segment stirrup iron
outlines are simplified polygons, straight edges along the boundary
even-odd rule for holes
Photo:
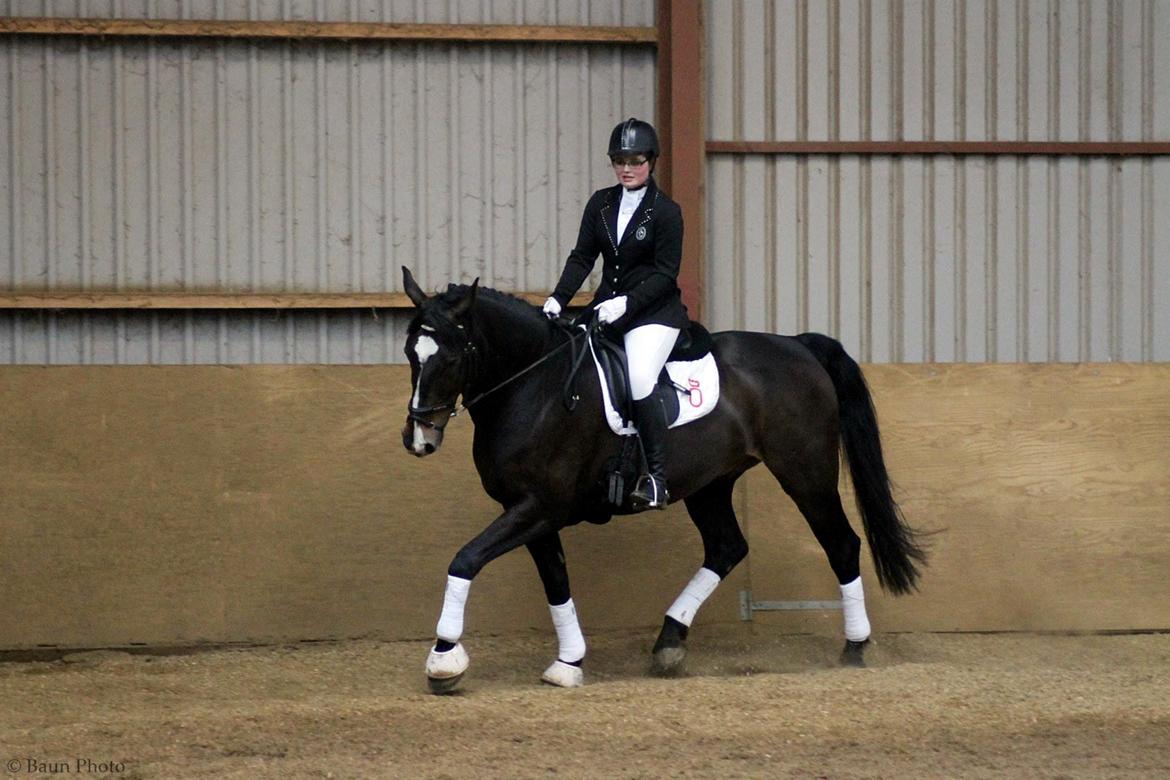
[[[668,490],[663,482],[650,474],[645,474],[640,477],[634,490],[630,496],[631,506],[635,509],[665,509],[670,499]]]

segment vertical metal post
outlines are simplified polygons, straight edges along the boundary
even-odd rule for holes
[[[656,10],[658,33],[657,68],[658,72],[657,121],[664,162],[655,172],[660,185],[681,207],[685,223],[682,266],[679,282],[684,301],[693,319],[702,319],[704,268],[704,172],[705,168],[704,75],[702,4],[699,0],[658,0]]]

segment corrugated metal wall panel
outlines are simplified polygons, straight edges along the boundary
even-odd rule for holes
[[[653,1],[644,0],[450,0],[10,0],[0,5],[9,15],[55,17],[258,20],[267,21],[294,20],[410,23],[523,24],[614,26],[647,26],[653,24]]]
[[[480,277],[483,284],[507,290],[550,290],[576,234],[581,209],[590,192],[611,179],[603,148],[614,121],[629,114],[652,118],[656,89],[653,47],[581,46],[39,39],[6,38],[0,44],[0,122],[9,136],[0,153],[0,228],[7,260],[0,264],[0,286],[9,289],[311,291],[392,291],[400,289],[401,264],[410,266],[425,289]],[[266,314],[0,316],[0,354],[18,362],[69,362],[78,354],[129,362],[237,362],[244,353],[266,362],[338,362],[400,360],[398,344],[368,347],[368,338],[399,338],[402,323],[370,325],[352,313],[283,315],[281,328],[267,327]],[[342,19],[403,21],[644,25],[652,22],[653,2],[352,4]],[[13,3],[11,13],[106,16],[330,19],[342,4],[327,3]],[[235,337],[254,324],[245,349],[221,343],[225,332]],[[180,349],[171,333],[178,327],[188,345]],[[147,341],[122,350],[117,344],[141,337]]]
[[[710,161],[708,183],[709,224],[707,310],[710,327],[793,333],[812,329],[837,335],[853,353],[873,362],[966,361],[1170,361],[1170,183],[1170,159],[922,158],[778,158],[718,156]]]
[[[0,310],[0,364],[240,364],[257,363],[300,364],[405,363],[402,350],[408,318],[401,314],[379,315],[364,311],[288,312],[56,312]]]
[[[351,291],[396,289],[399,263],[420,264],[423,282],[480,275],[492,286],[545,285],[553,274],[549,266],[575,234],[581,204],[594,186],[610,178],[603,145],[616,116],[651,114],[654,96],[653,53],[579,47],[255,44],[34,42],[6,40],[11,135],[3,178],[21,196],[4,204],[17,232],[6,287],[71,288]]]
[[[713,326],[794,332],[811,328],[839,335],[853,352],[870,361],[1169,360],[1170,190],[1163,180],[1170,161],[1164,158],[742,157],[712,155],[708,169],[708,316]],[[708,54],[708,137],[720,140],[1166,140],[1170,131],[1170,5],[1150,0],[1131,3],[883,0],[812,3],[802,0],[732,3],[715,0],[705,5]]]

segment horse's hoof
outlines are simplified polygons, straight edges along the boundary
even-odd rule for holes
[[[667,676],[678,673],[686,656],[686,646],[681,644],[676,646],[662,647],[656,650],[653,654],[654,670],[657,674]]]
[[[846,640],[845,646],[841,654],[840,663],[844,666],[858,668],[865,668],[864,652],[869,643],[868,638],[859,642],[851,640]]]
[[[558,687],[569,688],[583,687],[584,681],[583,668],[557,660],[546,669],[541,677],[542,682]]]
[[[428,677],[428,686],[431,693],[437,695],[442,695],[451,693],[458,687],[463,677],[462,673],[456,676],[447,678],[440,678]]]
[[[426,662],[426,673],[431,692],[437,694],[449,693],[458,686],[469,664],[469,657],[462,645],[457,643],[452,649],[444,652],[438,652],[432,647]]]

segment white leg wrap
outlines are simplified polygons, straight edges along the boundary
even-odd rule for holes
[[[859,577],[851,582],[840,586],[841,591],[844,617],[844,630],[846,638],[851,641],[860,642],[866,640],[870,636],[871,628],[866,612],[862,581]]]
[[[720,583],[721,578],[714,572],[704,567],[699,569],[680,595],[665,614],[685,626],[690,626],[699,609]]]
[[[471,580],[448,575],[442,611],[436,630],[436,636],[440,639],[450,642],[457,642],[463,633],[464,611],[470,588]]]
[[[559,645],[558,660],[570,663],[580,661],[584,657],[586,650],[586,644],[580,628],[574,603],[571,597],[566,603],[559,605],[549,605],[551,616],[557,634]]]

